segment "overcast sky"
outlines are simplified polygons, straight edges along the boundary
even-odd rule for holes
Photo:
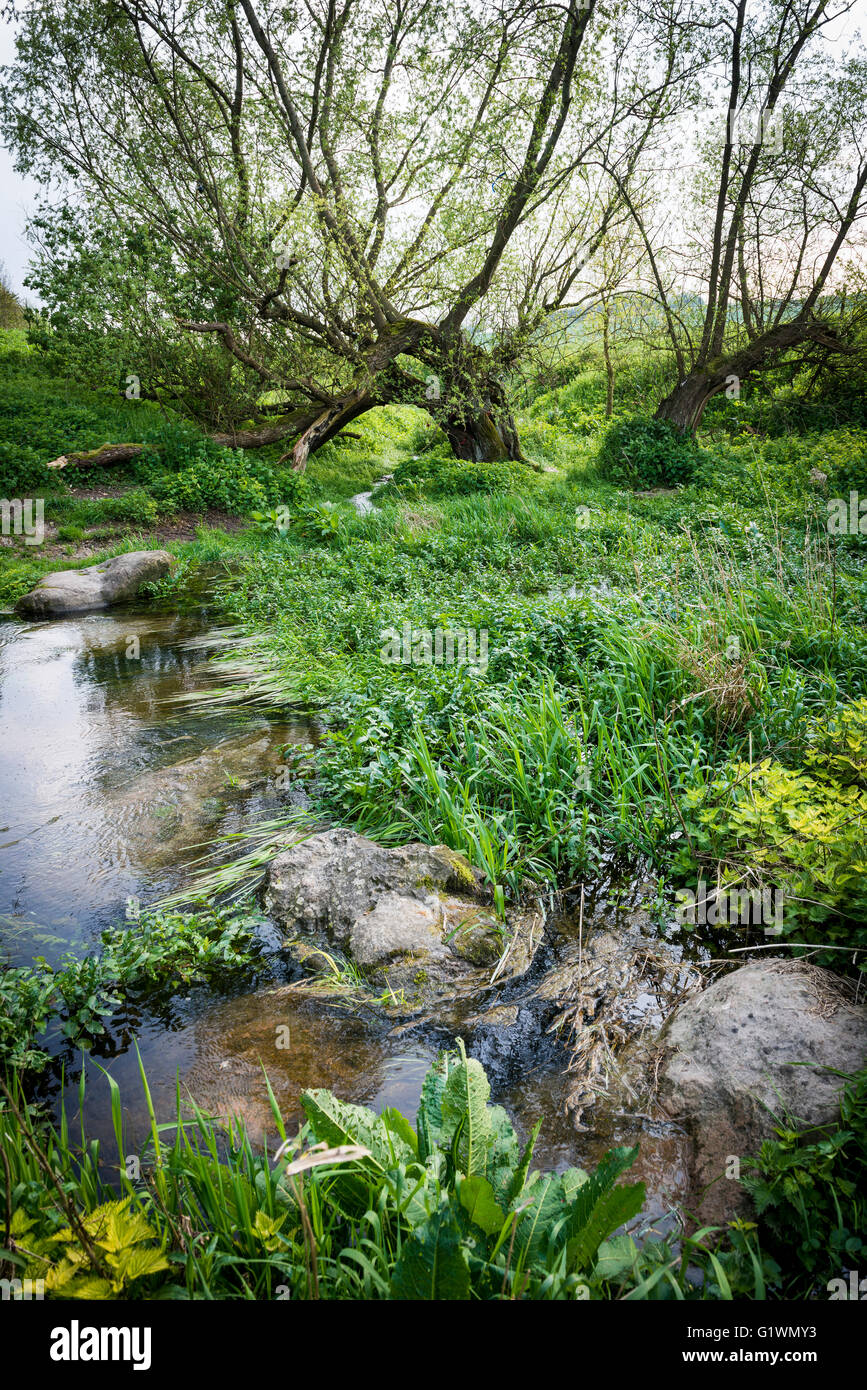
[[[26,212],[32,209],[35,199],[36,186],[32,181],[24,179],[14,171],[12,157],[9,151],[0,146],[0,238],[0,260],[4,263],[13,291],[20,293],[30,251],[23,237]],[[13,30],[7,21],[0,20],[0,64],[9,63],[14,56]]]
[[[14,170],[12,155],[0,145],[0,260],[4,263],[9,282],[16,293],[22,292],[30,250],[24,238],[24,228],[27,214],[34,209],[37,186],[30,180],[24,178]],[[856,4],[834,31],[836,37],[844,34],[850,37],[855,29],[867,30],[867,0],[856,0]],[[13,28],[7,21],[0,17],[0,65],[10,62],[14,56]],[[33,302],[32,291],[24,294]]]

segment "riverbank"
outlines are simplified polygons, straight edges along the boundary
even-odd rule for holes
[[[826,525],[829,498],[848,495],[864,468],[864,433],[846,423],[794,434],[759,408],[709,411],[690,479],[681,486],[616,486],[603,474],[606,427],[593,372],[528,403],[520,422],[529,464],[457,465],[412,410],[367,416],[356,434],[315,456],[306,482],[286,472],[276,450],[252,460],[227,449],[213,454],[172,421],[143,473],[128,470],[71,490],[55,473],[44,501],[53,544],[67,549],[33,556],[24,535],[3,538],[3,598],[16,599],[46,568],[92,562],[119,549],[163,548],[169,529],[198,515],[218,523],[189,538],[168,536],[177,563],[142,610],[93,617],[64,635],[55,624],[21,634],[0,699],[26,680],[28,644],[74,672],[86,724],[112,735],[124,807],[85,741],[97,813],[122,845],[115,860],[136,861],[128,829],[143,828],[149,863],[144,892],[133,883],[113,882],[114,903],[180,889],[186,896],[157,927],[163,986],[172,1006],[131,990],[122,1010],[89,1005],[88,980],[78,967],[58,1005],[60,1021],[77,1020],[84,1005],[106,1035],[71,1032],[91,1055],[85,1066],[89,1126],[107,1153],[116,1116],[97,1062],[122,1086],[136,1152],[151,1130],[132,1040],[140,1038],[160,1120],[169,1124],[174,1075],[179,1066],[194,1095],[228,1123],[240,1114],[258,1138],[300,1120],[303,1087],[331,1087],[342,1099],[411,1112],[439,1046],[452,1046],[460,1028],[481,1057],[523,1138],[542,1113],[547,1133],[538,1160],[550,1171],[595,1167],[602,1146],[641,1144],[636,1174],[672,1138],[653,1113],[628,1133],[612,1107],[585,1110],[586,1140],[567,1101],[589,1075],[606,1083],[620,1071],[619,1049],[646,1030],[650,1041],[674,1005],[646,972],[660,951],[734,966],[771,948],[860,980],[867,920],[861,865],[866,794],[867,660],[861,535],[832,536]],[[280,964],[280,981],[258,973],[222,982],[229,997],[215,1002],[216,980],[186,981],[196,956],[240,946],[192,900],[217,901],[230,887],[253,895],[299,828],[299,813],[314,825],[350,827],[386,849],[420,840],[461,854],[478,874],[502,995],[493,988],[462,1018],[431,1015],[422,982],[374,979],[362,963],[323,938],[316,952],[294,950],[283,923],[267,969]],[[649,1231],[593,1276],[594,1296],[688,1293],[686,1267]],[[775,1275],[763,1244],[757,1284],[749,1242],[721,1246],[728,1275],[745,1295],[803,1290],[818,1270],[799,1256]],[[16,889],[19,905],[35,882],[81,907],[88,873],[72,875],[60,854],[39,856]],[[223,1131],[209,1120],[198,1129],[202,1144],[244,1185],[261,1181],[267,1159],[243,1145],[241,1159],[225,1158]],[[166,646],[153,616],[186,605],[207,577],[207,619]],[[157,1147],[135,1200],[167,1249],[175,1238],[161,1228]],[[195,877],[196,845],[227,830],[226,861],[251,849],[241,869],[209,864],[210,877]],[[293,1253],[263,1260],[308,1289],[309,1245],[292,1215]],[[191,749],[169,751],[162,699],[180,693]],[[96,444],[105,423],[98,400],[78,435],[65,415],[66,449]],[[566,1073],[573,1055],[548,1028],[570,1005],[578,1029],[578,1073]],[[536,972],[514,987],[520,922],[538,918],[526,965]],[[744,917],[741,889],[773,894],[773,922]],[[822,1190],[830,1210],[852,1162],[844,1144]],[[828,1217],[834,1271],[858,1230]],[[702,923],[678,914],[677,892],[714,900]],[[57,443],[53,433],[23,461],[36,480]],[[106,882],[89,841],[66,858]],[[279,1103],[273,1110],[258,1066],[267,1048]],[[601,969],[607,939],[605,985],[583,998],[588,968]],[[390,474],[361,516],[350,500]],[[601,1003],[622,1033],[592,1031]],[[88,1209],[108,1192],[91,1181],[77,1196]],[[542,1065],[509,1091],[508,1066]],[[316,737],[294,740],[285,724],[316,724]],[[277,1047],[281,1027],[296,1041],[288,1065]],[[703,1293],[726,1296],[711,1261]],[[201,1297],[201,1270],[187,1265],[187,1290]],[[361,1228],[332,1229],[334,1241],[357,1242]],[[392,1251],[373,1291],[389,1290]],[[128,739],[130,699],[144,715]],[[814,1182],[809,1140],[796,1149]],[[278,1216],[272,1193],[256,1228]],[[183,648],[221,627],[212,647]],[[83,737],[79,718],[56,735]],[[139,637],[139,656],[127,657],[128,637]],[[793,1154],[775,1155],[766,1180]],[[846,1114],[858,1133],[860,1100]],[[83,933],[83,960],[99,932]],[[204,511],[176,510],[196,496]],[[198,1163],[196,1183],[208,1181],[207,1162]],[[76,1081],[68,1077],[67,1102],[74,1107]],[[65,744],[48,758],[62,769]]]

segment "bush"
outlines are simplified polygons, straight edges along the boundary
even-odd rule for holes
[[[36,1044],[38,1036],[58,1031],[82,1048],[107,1030],[103,1020],[112,1014],[125,996],[159,993],[166,994],[202,981],[215,988],[250,971],[259,953],[255,916],[226,908],[207,908],[187,913],[155,910],[143,913],[133,927],[113,928],[102,931],[102,952],[79,959],[67,954],[55,971],[40,957],[34,967],[0,969],[0,1064],[38,1072],[48,1064],[51,1057]]]
[[[143,488],[133,488],[122,496],[100,499],[99,520],[126,522],[148,526],[157,520],[159,510],[153,498]]]
[[[693,440],[682,436],[667,422],[634,415],[615,422],[606,433],[599,450],[600,473],[607,480],[619,486],[640,487],[676,486],[690,482],[702,453]]]
[[[466,462],[432,451],[399,464],[393,475],[394,486],[410,492],[422,492],[429,496],[458,496],[481,492],[494,493],[524,490],[529,482],[535,479],[535,475],[526,464],[508,460],[493,462]]]
[[[867,1250],[864,1239],[867,1198],[867,1069],[848,1078],[841,1100],[839,1124],[833,1131],[818,1129],[803,1131],[779,1127],[776,1139],[764,1142],[757,1158],[747,1160],[742,1183],[755,1204],[764,1249],[770,1252],[798,1285],[806,1286],[788,1290],[788,1296],[807,1296],[814,1290],[825,1297],[830,1279],[839,1278],[844,1268],[860,1268]]]
[[[43,496],[57,487],[56,475],[44,465],[32,448],[0,442],[0,495],[7,498]]]
[[[294,500],[302,486],[296,474],[277,469],[265,462],[250,458],[244,450],[223,448],[193,427],[174,423],[163,427],[148,437],[146,450],[135,463],[135,474],[164,510],[200,511],[213,507],[239,516]]]
[[[694,853],[725,863],[731,876],[739,873],[738,863],[758,871],[767,883],[784,890],[786,935],[796,932],[798,941],[853,949],[858,969],[867,968],[867,891],[864,874],[865,821],[867,817],[867,698],[843,706],[826,720],[817,721],[808,733],[809,743],[804,760],[810,772],[795,771],[768,757],[751,764],[735,763],[713,781],[714,798],[705,804],[703,792],[687,792],[687,801],[694,809],[686,814],[693,849],[684,853],[683,864],[694,870]],[[816,955],[817,962],[839,970],[847,965],[847,952],[838,949]]]

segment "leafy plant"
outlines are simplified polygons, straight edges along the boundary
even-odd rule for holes
[[[48,1054],[36,1046],[35,1039],[45,1031],[54,1008],[55,985],[52,973],[47,970],[7,967],[0,971],[0,1061],[22,1070],[38,1070],[49,1061]]]
[[[841,1097],[839,1125],[830,1130],[778,1127],[776,1138],[764,1142],[758,1155],[746,1161],[742,1183],[754,1201],[764,1246],[791,1269],[792,1296],[803,1296],[812,1289],[822,1291],[829,1278],[839,1277],[842,1270],[862,1267],[867,1247],[867,1068],[848,1078]]]
[[[36,1220],[19,1209],[14,1216],[11,1230],[16,1243],[28,1249],[34,1257],[27,1266],[29,1279],[43,1278],[49,1294],[62,1299],[106,1300],[136,1297],[136,1291],[131,1286],[139,1280],[168,1270],[170,1266],[153,1230],[141,1212],[131,1210],[132,1198],[107,1202],[81,1217],[79,1233],[66,1226],[46,1237],[38,1235]],[[88,1242],[85,1248],[81,1231]]]
[[[325,1144],[362,1144],[371,1154],[359,1164],[366,1177],[345,1168],[334,1178],[330,1196],[345,1210],[360,1212],[369,1200],[365,1179],[370,1175],[398,1197],[395,1214],[407,1229],[390,1281],[390,1297],[401,1299],[434,1298],[576,1296],[581,1273],[591,1268],[601,1241],[640,1210],[644,1197],[643,1184],[616,1188],[616,1181],[635,1159],[638,1149],[613,1149],[592,1176],[574,1168],[560,1175],[529,1172],[538,1125],[523,1152],[505,1111],[489,1104],[490,1087],[481,1064],[467,1057],[460,1039],[458,1054],[444,1054],[424,1082],[415,1132],[393,1111],[382,1116],[336,1101],[328,1092],[305,1092],[301,1099],[314,1137]]]
[[[205,906],[194,912],[146,911],[132,927],[114,928],[102,932],[102,953],[79,958],[67,954],[55,971],[40,957],[33,968],[7,968],[0,973],[0,1060],[20,1070],[41,1070],[51,1061],[48,1053],[36,1046],[36,1039],[54,1026],[70,1041],[83,1048],[107,1030],[105,1021],[119,1006],[123,997],[136,992],[168,994],[202,981],[216,987],[250,971],[260,952],[255,930],[260,920],[254,913]]]
[[[681,435],[667,422],[639,415],[615,421],[605,435],[599,450],[599,465],[601,476],[610,482],[637,488],[669,487],[690,482],[700,457],[700,451],[694,441]]]
[[[10,1253],[29,1277],[44,1277],[49,1294],[60,1297],[271,1297],[280,1285],[294,1297],[415,1299],[584,1298],[600,1244],[641,1209],[644,1186],[616,1184],[635,1157],[637,1149],[613,1149],[593,1175],[574,1168],[560,1175],[529,1170],[538,1124],[523,1150],[502,1108],[490,1105],[486,1073],[459,1045],[458,1053],[443,1054],[425,1079],[416,1129],[395,1109],[379,1115],[320,1090],[302,1093],[307,1122],[295,1140],[289,1140],[272,1096],[275,1123],[284,1141],[274,1159],[254,1153],[243,1129],[232,1124],[229,1151],[224,1160],[216,1125],[196,1108],[167,1126],[158,1125],[142,1071],[151,1124],[148,1181],[138,1182],[121,1169],[122,1201],[105,1192],[96,1144],[88,1144],[74,1157],[64,1117],[59,1132],[38,1124],[31,1107],[1,1083],[0,1136],[10,1155],[9,1175],[18,1212]],[[117,1150],[126,1153],[119,1090],[109,1077]],[[60,1174],[64,1185],[55,1189],[48,1174]],[[172,1131],[171,1145],[161,1142],[162,1128]]]

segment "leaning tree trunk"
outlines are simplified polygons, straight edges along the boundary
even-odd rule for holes
[[[813,341],[830,352],[851,353],[854,349],[842,341],[833,327],[811,319],[797,317],[766,331],[740,350],[724,358],[718,357],[710,362],[697,363],[686,377],[680,381],[658,407],[655,418],[667,421],[681,433],[690,434],[697,428],[708,400],[717,393],[730,387],[735,396],[747,378],[776,364],[788,350]]]
[[[698,426],[705,407],[711,396],[724,389],[730,376],[736,377],[737,373],[713,373],[706,371],[694,371],[677,385],[659,405],[654,418],[666,421],[682,434],[692,434]]]

